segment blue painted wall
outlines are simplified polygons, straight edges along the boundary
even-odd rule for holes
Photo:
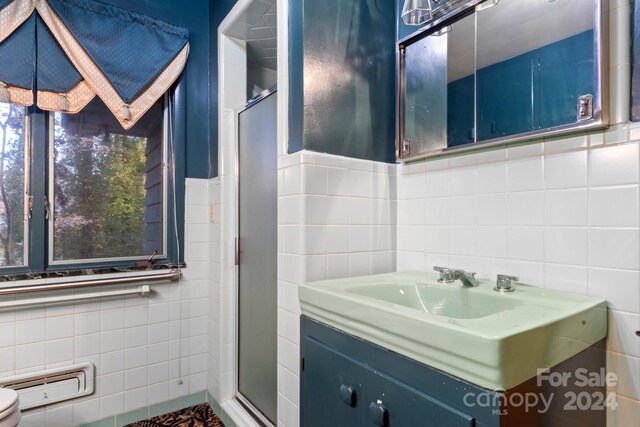
[[[594,34],[591,30],[567,38],[477,71],[477,136],[479,141],[572,123],[576,121],[578,96],[595,93],[595,86],[593,40]]]
[[[290,62],[289,66],[290,104],[289,124],[290,140],[289,153],[305,149],[356,158],[394,163],[395,128],[395,2],[375,0],[290,0]]]
[[[471,75],[452,82],[447,85],[447,145],[450,147],[467,144],[474,142],[473,128],[474,126],[474,107],[473,103],[474,97],[474,86],[475,82],[474,75]]]
[[[304,56],[304,43],[303,39],[304,25],[304,0],[290,0],[289,5],[289,62],[288,66],[289,82],[289,142],[288,153],[300,151],[304,148],[303,135],[304,91],[303,92],[304,78],[304,72],[303,68]]]
[[[192,178],[208,178],[217,175],[217,30],[219,24],[234,4],[236,0],[191,0],[187,1],[177,0],[104,0],[107,2],[126,9],[145,14],[188,29],[190,33],[190,54],[187,66],[182,78],[185,89],[185,107],[186,119],[184,140],[186,176]]]

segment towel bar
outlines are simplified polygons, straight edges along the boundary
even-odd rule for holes
[[[181,273],[179,269],[172,269],[166,272],[155,274],[132,276],[113,278],[78,281],[73,281],[62,283],[57,283],[34,285],[26,285],[7,287],[0,287],[0,296],[39,292],[56,291],[110,285],[123,285],[137,283],[159,282],[166,281],[176,281],[181,277]]]
[[[9,309],[22,308],[47,304],[81,301],[100,298],[120,296],[137,295],[145,297],[150,294],[150,289],[149,285],[143,285],[136,288],[130,289],[101,291],[85,293],[35,298],[20,300],[0,301],[0,310],[5,309]]]

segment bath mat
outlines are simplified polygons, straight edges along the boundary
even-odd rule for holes
[[[167,414],[154,417],[150,419],[130,424],[124,427],[224,427],[223,423],[220,419],[214,412],[208,403],[203,403],[198,405],[186,408]]]

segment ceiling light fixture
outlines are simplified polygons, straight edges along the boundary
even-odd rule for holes
[[[476,6],[476,11],[481,11],[487,9],[496,5],[499,3],[499,0],[487,0],[487,1]]]
[[[431,4],[431,0],[405,0],[404,3],[401,15],[403,22],[406,25],[416,26],[424,24],[432,18],[433,9]]]

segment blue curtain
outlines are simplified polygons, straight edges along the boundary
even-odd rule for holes
[[[48,3],[92,60],[112,84],[124,102],[132,102],[169,64],[188,43],[188,30],[139,14],[127,11],[101,2],[89,0],[48,0]]]
[[[79,73],[69,60],[60,46],[42,20],[38,16],[37,21],[37,64],[36,69],[37,81],[36,85],[38,91],[48,91],[58,93],[67,93],[83,79]]]
[[[24,89],[33,89],[35,54],[35,40],[36,18],[33,14],[29,19],[0,44],[0,81],[6,85]]]
[[[165,22],[94,0],[21,0],[0,0],[0,13],[7,19],[15,21],[0,31],[0,85],[9,89],[37,93],[40,108],[66,112],[66,97],[70,96],[78,108],[69,112],[77,112],[96,95],[101,96],[126,129],[134,124],[153,102],[158,99],[182,71],[188,54],[188,30]],[[0,97],[12,96],[0,87]],[[55,97],[65,98],[65,102],[56,103]],[[23,95],[22,101],[26,106],[30,102]],[[113,90],[103,83],[105,78]],[[157,79],[165,70],[164,79]],[[27,11],[20,15],[16,10]],[[132,109],[129,114],[129,103]],[[155,97],[152,103],[150,97]]]

